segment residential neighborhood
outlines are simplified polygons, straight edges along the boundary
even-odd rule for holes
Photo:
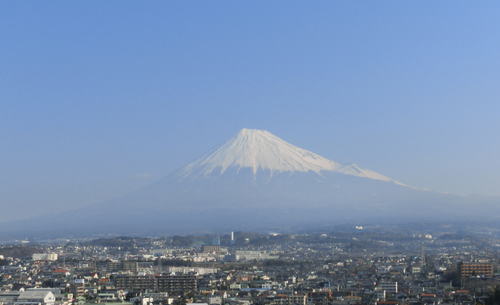
[[[1,305],[59,305],[104,303],[108,304],[161,305],[199,303],[214,305],[312,305],[355,304],[378,305],[493,304],[499,294],[500,275],[498,271],[499,253],[495,237],[416,234],[379,234],[342,232],[327,234],[262,234],[238,232],[220,236],[180,236],[157,238],[125,237],[102,238],[91,240],[57,240],[50,243],[33,245],[26,243],[2,246],[0,299]]]

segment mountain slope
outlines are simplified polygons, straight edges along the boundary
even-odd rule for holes
[[[416,189],[354,164],[343,165],[292,145],[265,131],[243,129],[236,135],[185,167],[139,190],[104,203],[78,209],[74,212],[0,225],[1,232],[17,231],[32,234],[79,234],[102,233],[163,235],[235,230],[292,229],[306,225],[320,226],[341,222],[373,223],[430,220],[440,221],[466,219],[493,219],[500,215],[500,198],[476,197],[461,197]]]

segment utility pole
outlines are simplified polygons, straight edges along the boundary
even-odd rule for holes
[[[422,240],[421,245],[421,268],[423,269],[425,266],[425,256],[424,247],[424,243]]]
[[[161,256],[160,254],[158,261],[159,259],[159,264],[158,262],[159,266],[159,273],[161,277],[162,271],[162,267]]]

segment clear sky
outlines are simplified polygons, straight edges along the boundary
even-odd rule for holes
[[[337,162],[352,162],[412,186],[462,195],[479,194],[500,197],[500,1],[290,1],[0,1],[0,189],[1,221],[27,217],[49,210],[66,210],[107,200],[144,186],[189,163],[243,128],[265,129],[286,141]]]

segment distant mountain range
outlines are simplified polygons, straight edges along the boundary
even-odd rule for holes
[[[185,167],[137,191],[103,203],[56,215],[34,218],[26,221],[0,224],[2,232],[42,232],[46,235],[64,233],[81,235],[87,233],[147,234],[160,235],[208,232],[225,232],[233,230],[251,230],[255,231],[271,229],[290,230],[305,226],[325,226],[343,222],[374,223],[396,223],[421,221],[494,220],[500,216],[500,197],[470,196],[465,197],[449,194],[443,194],[415,188],[354,164],[343,165],[288,143],[266,131],[260,130],[242,129],[239,133]]]

